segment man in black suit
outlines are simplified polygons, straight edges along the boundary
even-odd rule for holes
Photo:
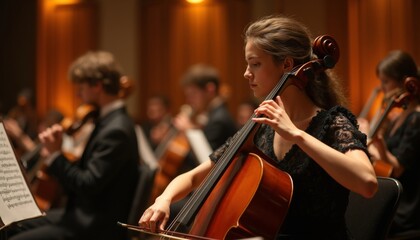
[[[117,226],[117,221],[125,222],[128,216],[138,177],[138,163],[139,159],[136,136],[133,123],[125,110],[124,103],[118,96],[121,74],[112,54],[105,52],[89,52],[76,60],[72,65],[69,72],[70,78],[76,85],[78,89],[78,94],[84,103],[95,105],[99,110],[99,118],[79,162],[71,163],[61,151],[63,128],[56,124],[38,135],[49,155],[46,160],[47,172],[57,178],[66,191],[68,198],[67,204],[64,211],[47,212],[47,217],[20,222],[19,227],[22,232],[12,237],[13,240],[22,239],[73,239],[77,240],[92,239],[110,240],[125,239],[127,235],[122,227]]]
[[[208,143],[213,150],[224,144],[227,139],[235,134],[237,128],[234,120],[227,108],[224,100],[220,93],[220,79],[218,71],[212,66],[204,64],[195,64],[190,67],[183,76],[181,80],[187,105],[191,107],[192,117],[182,112],[175,117],[173,122],[175,127],[182,132],[186,132],[192,129],[201,129]],[[191,150],[185,160],[178,174],[190,170],[199,164],[197,157]],[[169,222],[171,222],[176,215],[181,209],[188,199],[188,197],[171,205],[171,211],[172,213]]]
[[[203,64],[195,64],[190,67],[184,75],[181,80],[187,105],[191,107],[193,114],[193,118],[189,117],[184,114],[180,114],[176,116],[174,123],[177,128],[183,131],[196,128],[202,129],[212,149],[216,149],[223,144],[230,137],[236,132],[236,127],[235,122],[228,110],[224,100],[220,93],[220,78],[216,69],[211,66]]]

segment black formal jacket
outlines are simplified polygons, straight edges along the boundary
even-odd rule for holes
[[[68,195],[68,200],[64,216],[59,224],[68,230],[76,233],[76,239],[92,239],[111,240],[124,239],[126,234],[123,228],[117,226],[117,221],[125,222],[127,219],[138,178],[138,165],[139,159],[137,142],[133,123],[123,107],[111,112],[99,120],[87,144],[84,152],[79,162],[75,164],[70,163],[62,154],[50,165],[48,172],[56,176],[64,187]]]
[[[213,150],[215,150],[219,147],[225,143],[228,138],[234,135],[237,129],[234,120],[230,114],[225,104],[223,103],[211,109],[208,114],[208,123],[204,126],[203,131],[209,143]]]

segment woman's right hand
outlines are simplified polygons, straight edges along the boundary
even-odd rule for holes
[[[162,197],[158,197],[157,199],[156,197],[155,203],[145,210],[138,223],[141,227],[148,229],[152,232],[158,232],[158,230],[164,230],[164,226],[165,227],[170,215],[170,207],[171,201],[167,199],[163,199]]]

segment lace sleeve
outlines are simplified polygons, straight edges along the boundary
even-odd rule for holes
[[[368,155],[368,151],[366,145],[366,135],[359,131],[357,122],[353,114],[347,113],[338,112],[336,115],[332,114],[331,117],[331,122],[327,131],[327,140],[333,148],[343,153],[353,149],[359,149],[364,151]]]

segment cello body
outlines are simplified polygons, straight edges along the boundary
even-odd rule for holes
[[[276,235],[286,215],[292,197],[293,189],[293,184],[290,175],[278,169],[260,157],[262,152],[257,153],[253,153],[237,156],[232,162],[212,192],[208,197],[199,214],[197,214],[193,227],[189,233],[194,235],[210,237],[216,239],[235,239],[259,236],[268,239]]]
[[[158,161],[159,168],[155,176],[152,190],[150,195],[149,202],[152,203],[164,190],[170,182],[172,180],[179,174],[179,170],[183,163],[186,157],[190,150],[190,146],[186,137],[184,133],[177,132],[170,140],[167,144],[166,148],[163,154],[159,158],[159,163]]]

